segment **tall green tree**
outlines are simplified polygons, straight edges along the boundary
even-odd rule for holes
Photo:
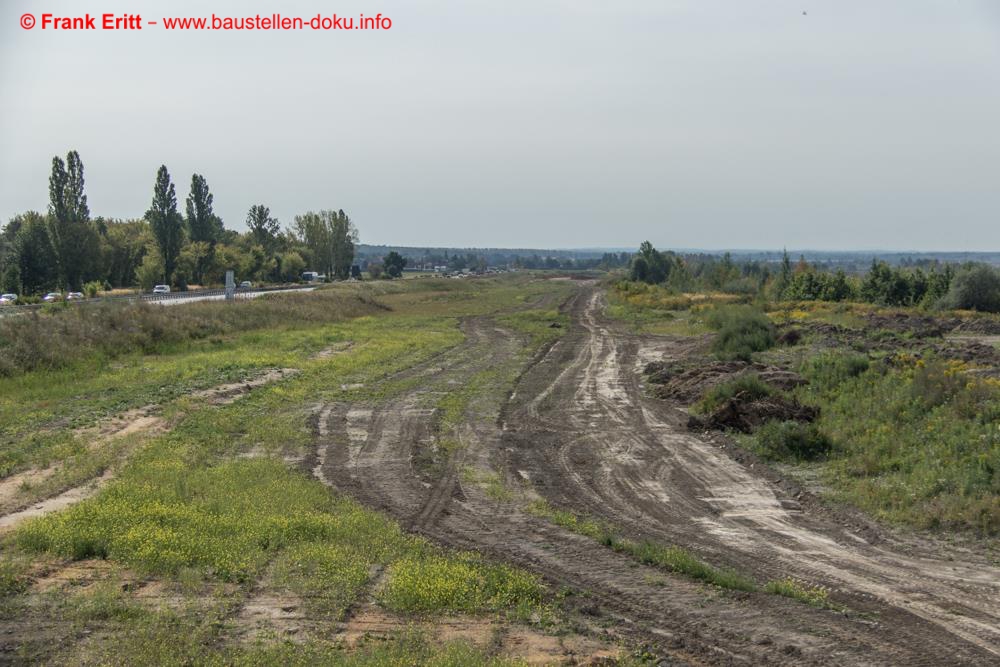
[[[175,188],[165,165],[161,165],[157,173],[151,207],[146,213],[146,218],[149,223],[163,260],[164,280],[170,282],[173,276],[184,237],[183,221],[177,209],[177,202]]]
[[[273,252],[277,244],[280,227],[279,221],[271,216],[269,208],[263,205],[253,205],[247,214],[246,223],[256,243],[264,248],[269,252]]]
[[[48,223],[48,233],[52,246],[59,284],[68,289],[79,289],[84,279],[89,273],[99,251],[96,234],[89,224],[89,209],[84,188],[84,172],[82,162],[76,151],[69,151],[65,162],[57,156],[53,158],[49,186],[50,197]]]
[[[186,218],[189,235],[192,242],[204,242],[213,243],[218,241],[222,227],[221,220],[214,214],[213,207],[214,198],[204,177],[198,174],[193,174],[189,194],[186,200]]]
[[[14,240],[11,254],[12,264],[16,269],[10,273],[15,274],[18,286],[11,286],[22,294],[35,294],[48,291],[55,287],[59,278],[57,273],[55,253],[49,235],[49,226],[43,216],[35,212],[29,212],[20,216],[19,228]]]
[[[631,280],[655,284],[663,283],[668,279],[671,266],[666,256],[654,248],[650,241],[645,241],[640,244],[639,252],[633,260],[630,275]]]
[[[339,279],[347,279],[350,275],[351,269],[354,259],[356,246],[358,239],[357,231],[349,217],[348,217],[342,209],[334,213],[330,212],[331,222],[330,220],[333,245],[333,265],[334,275]]]
[[[201,244],[208,248],[207,252],[196,253],[196,263],[186,268],[186,277],[200,284],[204,282],[205,274],[214,257],[215,244],[219,241],[224,230],[221,219],[214,214],[213,207],[214,198],[204,177],[199,174],[193,174],[189,194],[186,200],[186,215],[187,231],[191,242]]]
[[[354,258],[358,235],[353,223],[343,210],[335,211],[325,210],[318,213],[311,212],[295,217],[295,232],[307,247],[312,260],[312,269],[324,272],[327,276],[343,279],[349,278]]]

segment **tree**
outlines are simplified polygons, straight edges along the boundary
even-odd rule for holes
[[[134,284],[136,270],[142,261],[148,245],[154,242],[148,223],[144,220],[114,221],[100,220],[101,262],[100,278],[114,287],[126,287]]]
[[[280,277],[284,282],[296,282],[300,280],[302,272],[305,270],[306,264],[301,255],[295,251],[289,251],[282,254],[278,257]]]
[[[381,264],[375,263],[368,263],[367,270],[371,278],[376,280],[380,278],[383,272],[383,268]]]
[[[357,232],[352,222],[343,210],[335,211],[326,210],[318,213],[311,212],[295,217],[295,227],[297,234],[307,247],[311,256],[313,268],[322,272],[331,278],[346,279],[350,274],[350,268],[353,262],[357,240]]]
[[[60,285],[67,289],[78,289],[93,263],[99,251],[97,237],[89,224],[89,209],[84,188],[83,166],[77,151],[69,151],[65,164],[58,156],[53,158],[49,185],[50,201],[49,205],[48,232],[51,243]]]
[[[45,218],[36,212],[29,212],[19,216],[18,231],[11,250],[12,266],[17,267],[9,276],[5,276],[5,282],[15,280],[18,284],[17,291],[22,294],[35,294],[51,290],[57,283],[58,279],[55,256]]]
[[[670,265],[668,258],[654,248],[649,241],[645,241],[640,245],[639,252],[633,260],[630,276],[631,280],[655,284],[666,282],[669,277]]]
[[[389,278],[400,278],[408,261],[396,251],[390,251],[383,259],[383,266],[385,271]]]
[[[256,242],[269,252],[273,252],[277,243],[280,230],[280,222],[275,218],[271,217],[269,208],[263,205],[255,205],[250,208],[246,220],[246,224]]]
[[[331,276],[333,272],[332,241],[332,234],[322,214],[309,212],[295,217],[295,228],[297,235],[305,245],[309,252],[312,270]]]
[[[191,242],[203,242],[212,244],[218,240],[222,227],[222,221],[213,213],[213,196],[204,177],[196,173],[192,175],[191,188],[186,200],[187,228]]]
[[[161,165],[157,173],[154,189],[152,204],[146,215],[157,243],[163,261],[164,281],[171,282],[184,237],[183,222],[177,210],[177,202],[175,188],[165,165]]]
[[[347,279],[350,275],[350,269],[354,259],[356,245],[358,238],[357,231],[349,217],[348,217],[342,209],[335,213],[331,213],[331,227],[333,246],[333,265],[334,275],[339,279]]]
[[[141,262],[135,272],[135,279],[143,290],[148,291],[162,280],[164,269],[164,262],[155,243],[149,246]]]

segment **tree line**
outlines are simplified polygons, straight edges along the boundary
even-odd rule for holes
[[[54,156],[49,181],[49,202],[46,214],[30,211],[14,216],[0,231],[0,290],[25,295],[39,294],[58,289],[72,291],[136,287],[149,288],[162,282],[184,290],[189,285],[221,285],[227,270],[233,270],[239,279],[264,282],[297,282],[308,267],[333,279],[360,275],[360,269],[354,263],[359,232],[344,210],[325,210],[297,215],[290,226],[284,229],[265,204],[251,205],[246,218],[247,232],[241,233],[226,228],[213,207],[214,199],[204,175],[193,174],[182,214],[178,207],[176,188],[166,165],[157,169],[150,206],[142,218],[127,220],[91,216],[85,189],[83,164],[77,151],[70,151],[64,159]]]
[[[894,267],[874,259],[868,270],[860,275],[850,275],[841,269],[829,270],[810,264],[802,257],[794,264],[786,251],[777,267],[770,263],[755,261],[734,262],[729,252],[720,256],[704,255],[680,255],[670,251],[662,252],[645,240],[631,259],[628,270],[629,280],[661,285],[679,292],[704,289],[783,300],[812,301],[860,301],[887,306],[966,309],[1000,313],[1000,274],[995,267],[981,263],[973,263],[933,265],[926,269],[919,266]]]

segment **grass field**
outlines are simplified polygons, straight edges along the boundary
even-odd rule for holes
[[[532,338],[532,350],[558,334],[547,325],[560,317],[551,303],[534,303],[554,290],[525,278],[502,281],[415,280],[334,288],[296,301],[305,316],[286,321],[290,309],[263,299],[238,306],[262,311],[234,319],[223,304],[200,305],[201,331],[141,349],[99,350],[55,364],[28,364],[0,379],[0,473],[5,477],[58,465],[60,486],[70,487],[110,469],[115,477],[96,494],[63,511],[25,521],[5,536],[0,557],[1,617],[7,620],[44,614],[68,638],[86,629],[86,639],[69,642],[55,652],[43,636],[24,645],[24,655],[69,662],[133,656],[136,664],[155,662],[242,664],[308,664],[318,659],[335,664],[398,664],[399,655],[411,655],[431,664],[507,664],[464,642],[433,643],[413,632],[388,644],[350,651],[316,638],[300,642],[250,645],[226,639],[232,614],[262,581],[303,597],[314,615],[334,622],[366,595],[387,611],[408,616],[444,614],[495,614],[516,619],[547,616],[547,590],[534,575],[469,554],[449,552],[401,531],[396,522],[338,495],[288,462],[306,456],[313,439],[307,421],[317,401],[372,399],[403,388],[406,382],[376,382],[460,343],[458,317],[488,314]],[[110,577],[64,600],[33,593],[40,563],[111,562],[119,573],[162,580],[185,591],[181,608],[151,608],[122,593]],[[87,429],[107,416],[146,407],[168,425],[157,432],[103,442]],[[297,370],[224,405],[207,402],[196,392],[221,384],[246,380],[272,368]],[[442,398],[439,408],[446,424],[482,383],[512,382],[515,377],[490,375]],[[42,491],[20,488],[23,500],[31,501]],[[324,309],[351,303],[342,316]],[[376,591],[373,573],[384,573]]]

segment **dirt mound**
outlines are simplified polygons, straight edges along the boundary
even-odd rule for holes
[[[952,333],[962,333],[992,335],[1000,335],[1000,320],[992,318],[977,317],[971,319],[962,321],[952,329]]]
[[[793,346],[797,344],[801,341],[803,335],[801,329],[790,327],[780,333],[776,339],[777,344],[783,346]]]
[[[755,373],[764,381],[783,390],[788,390],[807,382],[799,374],[779,367],[740,361],[711,361],[697,365],[690,365],[667,362],[650,362],[644,369],[648,382],[653,385],[652,393],[658,398],[678,400],[689,403],[699,399],[709,390],[746,373]]]
[[[776,396],[750,400],[746,393],[742,392],[728,400],[710,414],[704,417],[690,416],[687,427],[692,430],[722,430],[733,429],[746,433],[752,432],[765,423],[772,420],[787,421],[812,422],[819,416],[818,408],[803,405],[792,399]]]
[[[967,363],[988,366],[1000,366],[1000,351],[992,345],[972,339],[964,340],[953,338],[943,343],[932,347],[931,351],[936,355],[951,359],[957,359]]]
[[[869,328],[880,329],[901,333],[907,333],[916,338],[923,338],[940,337],[960,325],[961,321],[956,318],[945,318],[901,312],[889,314],[868,313],[865,317],[866,324]]]

